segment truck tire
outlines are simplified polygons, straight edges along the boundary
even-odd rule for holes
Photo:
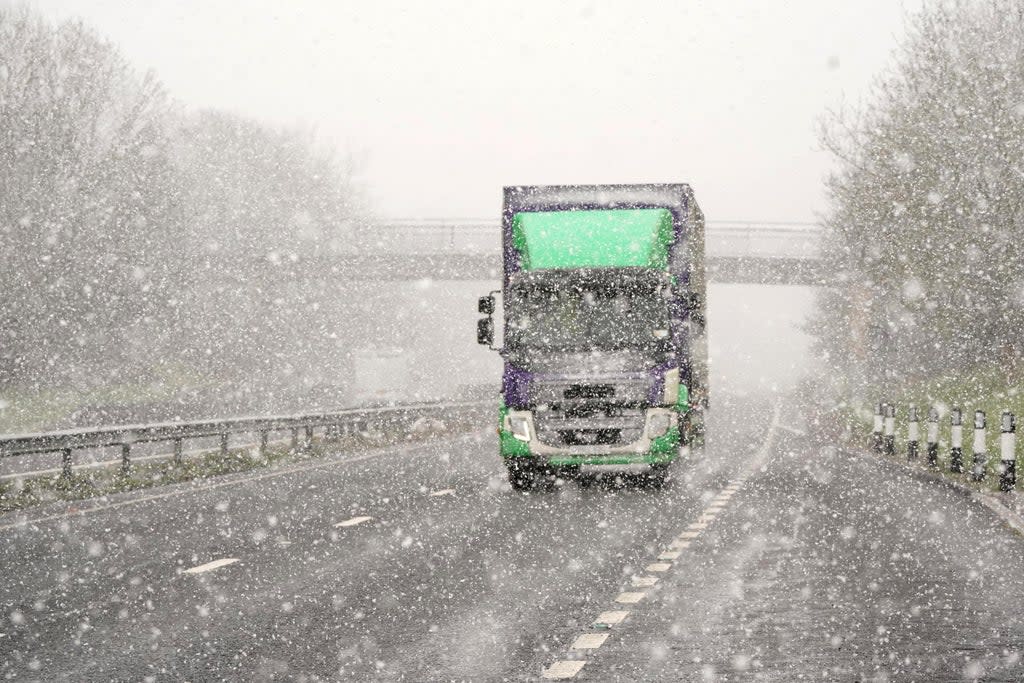
[[[703,448],[705,444],[705,414],[703,410],[691,410],[683,417],[681,430],[683,437],[683,444],[691,447],[691,452]]]
[[[524,458],[513,458],[506,461],[509,481],[514,491],[529,491],[536,488],[541,474],[534,463]]]
[[[651,465],[649,470],[645,476],[644,482],[649,488],[659,489],[663,488],[669,480],[671,463],[660,463]]]

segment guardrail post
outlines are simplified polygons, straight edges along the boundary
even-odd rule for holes
[[[886,455],[895,455],[895,406],[887,403],[884,407],[884,451]]]
[[[937,408],[933,406],[929,410],[927,432],[927,463],[930,468],[938,468],[938,454],[939,412]]]
[[[306,426],[304,430],[303,450],[309,450],[312,446],[313,439],[314,435],[314,426]]]
[[[299,428],[291,428],[291,451],[297,451],[299,447]]]
[[[73,475],[73,460],[72,449],[68,448],[61,449],[62,455],[62,477],[65,479],[71,479]]]
[[[226,457],[228,455],[229,447],[229,432],[222,432],[220,435],[220,453],[222,457]]]
[[[883,403],[879,402],[875,404],[873,422],[873,448],[875,452],[880,453],[883,451],[883,440],[882,436],[883,428]]]
[[[126,476],[130,473],[131,469],[130,453],[131,447],[130,443],[126,442],[121,444],[121,475]]]
[[[971,476],[972,481],[981,482],[986,477],[987,455],[986,439],[985,438],[986,419],[984,411],[976,410],[974,422],[973,457],[973,466]]]
[[[1001,455],[1000,490],[1004,492],[1014,491],[1016,478],[1015,469],[1016,456],[1015,451],[1016,428],[1014,415],[1008,411],[1003,411],[1001,419]]]
[[[917,407],[911,403],[908,413],[908,436],[907,457],[908,461],[917,459],[918,455],[919,435],[919,424]]]
[[[950,462],[949,471],[953,473],[963,473],[964,469],[963,462],[962,437],[962,411],[958,408],[953,408],[950,414],[951,436],[951,441]]]
[[[268,431],[261,431],[259,434],[259,440],[258,453],[261,458],[265,457],[268,444]]]
[[[183,438],[175,438],[174,440],[173,465],[179,465],[182,463],[183,453]]]

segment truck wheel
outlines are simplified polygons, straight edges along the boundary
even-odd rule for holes
[[[646,474],[644,483],[651,488],[659,489],[665,486],[669,479],[670,467],[670,463],[661,463],[652,465]]]
[[[507,461],[506,465],[508,472],[509,481],[513,489],[517,491],[527,491],[532,490],[537,487],[539,471],[533,463],[520,458],[514,458]]]
[[[704,447],[705,443],[705,418],[703,410],[692,410],[687,413],[683,419],[682,432],[684,439],[684,444],[690,446],[691,452]]]
[[[580,477],[580,466],[564,466],[556,470],[556,479],[560,479],[565,482],[572,480],[578,480]]]

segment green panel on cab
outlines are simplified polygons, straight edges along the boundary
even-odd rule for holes
[[[513,218],[513,244],[521,256],[521,266],[525,270],[601,267],[649,267],[663,270],[667,268],[673,229],[671,213],[665,209],[612,209],[604,210],[541,212],[520,212]]]

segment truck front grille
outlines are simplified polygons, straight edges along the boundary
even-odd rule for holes
[[[553,447],[595,445],[628,445],[641,439],[645,425],[645,411],[641,409],[626,408],[613,406],[591,409],[588,415],[580,415],[581,411],[547,410],[534,412],[534,424],[539,442]]]

